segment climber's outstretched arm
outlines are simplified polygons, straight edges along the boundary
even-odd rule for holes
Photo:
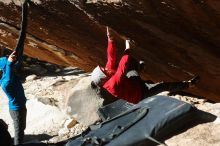
[[[18,40],[15,48],[14,51],[17,52],[17,59],[18,61],[21,60],[23,54],[24,44],[26,36],[27,23],[28,11],[28,4],[29,0],[24,0],[24,3],[22,5],[22,15],[21,28],[19,38]]]

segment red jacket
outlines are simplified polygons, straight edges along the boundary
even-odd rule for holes
[[[134,59],[128,54],[124,54],[126,55],[123,55],[120,61],[117,69],[116,72],[103,86],[106,90],[114,96],[118,98],[121,98],[129,102],[133,103],[137,103],[141,100],[142,96],[142,88],[141,79],[139,78],[128,78],[126,75],[128,69],[131,69],[131,65],[135,64],[134,63],[133,61]]]

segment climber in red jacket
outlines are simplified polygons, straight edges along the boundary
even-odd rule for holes
[[[126,48],[122,57],[118,65],[118,67],[115,73],[103,86],[103,88],[113,95],[115,97],[124,99],[132,103],[136,103],[141,100],[141,97],[143,97],[144,84],[137,72],[136,73],[136,75],[132,76],[128,76],[128,73],[132,71],[140,71],[139,70],[139,62],[131,56],[131,51],[130,40],[126,40]]]
[[[137,103],[141,100],[150,96],[152,96],[164,91],[169,91],[174,92],[178,91],[183,90],[196,84],[199,80],[199,75],[187,81],[173,82],[162,82],[154,84],[149,84],[144,82],[139,76],[139,72],[143,70],[144,65],[144,61],[139,61],[132,57],[132,52],[134,48],[130,40],[126,40],[125,43],[126,47],[123,55],[118,65],[117,70],[115,70],[116,50],[112,38],[107,28],[108,43],[107,54],[108,60],[106,65],[104,69],[101,70],[104,71],[97,74],[104,72],[104,75],[98,77],[99,81],[95,80],[94,76],[97,72],[93,70],[92,77],[92,84],[91,82],[92,87],[98,89],[98,93],[104,98],[104,105],[114,101],[120,98],[132,103]]]
[[[141,79],[138,75],[134,77],[129,78],[125,75],[130,71],[128,70],[138,70],[139,64],[139,62],[132,57],[130,55],[130,41],[126,39],[126,48],[124,54],[121,59],[119,63],[119,65],[116,69],[116,47],[113,38],[112,34],[111,34],[109,29],[107,26],[108,47],[107,48],[107,62],[105,67],[104,68],[97,66],[92,73],[92,84],[91,82],[92,87],[97,89],[97,90],[101,92],[101,96],[105,98],[107,104],[109,101],[115,101],[113,100],[118,99],[114,97],[122,98],[128,101],[133,103],[137,103],[140,99],[138,99],[142,96],[143,88],[143,83]]]

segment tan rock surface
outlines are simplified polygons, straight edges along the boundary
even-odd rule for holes
[[[88,127],[81,123],[77,123],[73,128],[67,128],[67,126],[72,120],[72,116],[78,114],[83,122],[94,122],[96,117],[94,111],[94,107],[97,107],[99,101],[93,102],[96,97],[88,95],[92,92],[87,92],[90,84],[90,78],[89,74],[82,73],[76,68],[68,68],[62,69],[61,67],[59,72],[51,73],[48,66],[48,70],[47,74],[41,75],[36,78],[26,81],[23,85],[25,89],[25,93],[28,99],[27,104],[28,114],[27,119],[26,140],[29,141],[38,141],[37,140],[46,142],[55,143],[70,138],[79,134]],[[215,146],[220,145],[220,139],[219,135],[220,127],[220,103],[211,103],[195,96],[180,95],[179,94],[172,97],[191,103],[206,113],[199,114],[197,119],[192,126],[186,124],[186,129],[178,132],[172,136],[165,139],[165,143],[169,146]],[[13,125],[8,110],[7,99],[0,91],[0,115],[9,125],[9,130],[13,137]],[[71,115],[66,115],[65,111],[65,103],[69,103],[69,106],[79,105],[77,109],[73,110]],[[76,101],[78,98],[79,102],[66,102],[69,101]],[[168,95],[165,91],[162,95]],[[34,75],[30,75],[29,79]],[[88,101],[85,103],[82,101]],[[55,71],[59,69],[54,69]]]

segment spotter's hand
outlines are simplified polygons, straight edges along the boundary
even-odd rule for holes
[[[13,52],[9,55],[8,60],[9,62],[13,62],[16,61],[17,57],[15,50],[14,52]]]

